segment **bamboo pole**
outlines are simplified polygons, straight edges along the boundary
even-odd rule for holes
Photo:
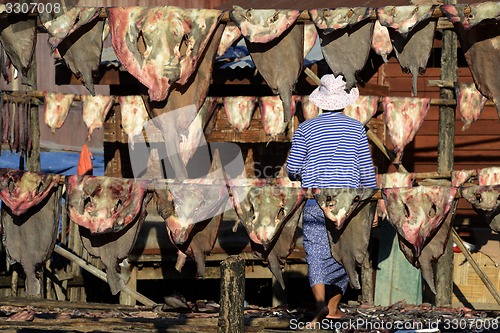
[[[79,266],[98,278],[106,282],[107,282],[106,273],[92,265],[91,265],[79,257],[70,252],[58,245],[55,245],[54,251],[65,258],[75,263]],[[122,292],[128,295],[144,305],[153,307],[158,304],[145,296],[131,289],[127,286],[123,286]]]

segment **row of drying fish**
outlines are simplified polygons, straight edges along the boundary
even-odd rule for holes
[[[119,264],[132,249],[146,215],[146,207],[154,194],[158,213],[165,221],[170,239],[179,250],[176,268],[181,270],[188,255],[197,262],[198,277],[203,277],[205,269],[205,257],[214,246],[224,211],[231,207],[248,233],[253,251],[269,262],[269,268],[284,288],[282,269],[284,261],[294,249],[302,207],[307,196],[299,184],[281,176],[273,181],[249,178],[224,180],[215,176],[217,172],[210,172],[211,177],[180,182],[163,183],[152,187],[154,180],[88,176],[69,176],[66,180],[66,198],[69,219],[80,226],[80,234],[85,247],[93,256],[100,257],[107,270],[108,281],[114,295],[123,287]],[[405,173],[383,174],[379,178],[383,199],[378,204],[371,199],[377,189],[313,189],[312,193],[320,206],[331,221],[328,225],[332,254],[347,268],[353,288],[360,288],[356,267],[361,264],[367,253],[373,218],[376,213],[387,218],[397,231],[401,249],[412,264],[421,269],[428,284],[434,290],[434,274],[432,262],[441,256],[448,238],[457,202],[456,195],[458,191],[490,225],[495,232],[500,232],[500,205],[497,201],[500,191],[500,167],[475,170],[453,171],[451,184],[437,186],[413,186],[413,174]],[[10,260],[21,263],[27,275],[27,292],[31,294],[40,292],[35,273],[51,254],[56,240],[60,214],[61,176],[0,168],[0,198],[3,204],[2,223],[3,240]],[[217,151],[212,164],[212,171],[223,168]],[[468,184],[472,175],[478,179],[478,185]]]
[[[402,152],[405,146],[413,140],[424,119],[429,107],[429,99],[364,96],[360,96],[356,102],[344,110],[345,114],[365,124],[374,116],[378,109],[381,99],[385,117],[385,121],[389,136],[397,152]],[[224,110],[228,121],[236,130],[241,131],[248,128],[258,103],[260,109],[263,128],[266,133],[272,137],[284,132],[288,125],[283,119],[283,106],[278,96],[257,97],[247,96],[223,97]],[[29,119],[30,97],[24,103],[3,102],[3,93],[0,102],[0,137],[3,143],[8,143],[11,150],[26,152],[30,150],[30,124]],[[144,125],[149,119],[143,99],[139,96],[119,96],[118,100],[121,107],[122,127],[132,143],[134,136],[141,134]],[[464,124],[462,130],[467,129],[481,115],[486,99],[476,88],[474,83],[456,84],[457,108]],[[88,128],[88,139],[90,140],[94,130],[103,126],[105,119],[114,102],[114,96],[91,95],[81,95],[83,110],[83,119]],[[44,122],[54,131],[63,125],[75,97],[75,94],[66,94],[45,92],[45,103]],[[308,96],[294,96],[292,97],[291,118],[295,113],[297,104],[300,100],[303,120],[312,119],[320,114],[320,109],[308,101]],[[215,98],[207,97],[200,113],[205,123],[213,114],[216,107]]]
[[[393,49],[403,70],[413,75],[413,96],[417,93],[416,80],[419,73],[425,71],[433,43],[437,20],[432,17],[437,5],[410,5],[375,8],[361,7],[308,10],[313,24],[306,30],[297,20],[301,13],[297,10],[247,9],[236,7],[228,13],[235,26],[220,24],[221,10],[201,9],[185,9],[171,6],[161,7],[119,7],[107,8],[108,22],[97,19],[102,8],[76,7],[57,13],[39,13],[40,21],[49,34],[49,42],[55,55],[63,58],[67,65],[83,82],[90,92],[94,94],[92,76],[98,71],[103,41],[110,32],[115,53],[125,69],[147,87],[152,101],[162,101],[180,86],[190,85],[199,65],[206,56],[211,65],[216,54],[220,55],[242,35],[257,68],[273,91],[280,96],[284,106],[284,120],[288,122],[292,100],[292,92],[303,68],[304,56],[319,35],[323,55],[334,74],[344,74],[349,89],[357,83],[356,74],[365,66],[371,47],[386,60]],[[500,87],[495,86],[495,76],[490,74],[498,57],[486,57],[485,54],[496,55],[496,39],[500,38],[491,26],[499,17],[500,3],[488,2],[470,5],[441,5],[440,9],[454,23],[478,89],[488,98],[497,103]],[[30,70],[36,37],[36,20],[19,16],[9,17],[9,24],[0,34],[0,41],[13,64],[22,75],[23,83],[33,85]],[[200,91],[197,97],[203,100],[207,91]],[[204,81],[210,82],[211,71],[207,71]],[[214,43],[218,46],[208,53],[208,46]],[[148,52],[141,52],[141,38]],[[188,47],[184,50],[181,46],[184,42]],[[470,15],[464,14],[466,7]]]
[[[203,277],[205,270],[205,257],[214,246],[224,210],[231,201],[252,241],[252,248],[269,262],[271,269],[284,286],[281,271],[282,262],[293,250],[295,231],[298,224],[302,200],[287,198],[286,193],[293,190],[298,196],[300,188],[267,186],[251,191],[254,181],[232,183],[233,194],[239,199],[229,199],[227,186],[224,181],[208,178],[181,183],[172,183],[164,187],[159,185],[152,191],[150,186],[154,180],[83,176],[69,176],[66,180],[66,198],[68,217],[80,227],[80,233],[83,244],[89,253],[101,259],[107,271],[107,278],[113,294],[119,292],[124,284],[120,274],[119,264],[131,251],[146,215],[146,206],[154,195],[159,215],[164,218],[170,239],[179,250],[176,268],[180,271],[189,255],[197,262],[198,277]],[[60,211],[61,176],[55,175],[0,168],[0,198],[3,204],[2,213],[3,240],[10,262],[20,262],[27,276],[26,289],[28,294],[37,294],[40,289],[35,273],[52,253],[57,235]],[[263,209],[262,214],[268,216],[256,222],[249,205],[258,210]],[[220,159],[215,152],[212,168],[221,167]],[[259,186],[264,183],[259,179]],[[281,234],[278,240],[277,233]]]
[[[360,96],[356,102],[345,109],[344,113],[366,125],[378,110],[380,100],[384,114],[384,118],[388,135],[395,149],[397,156],[396,162],[400,162],[405,146],[412,141],[421,126],[430,107],[430,98]],[[283,108],[280,98],[276,96],[255,97],[249,96],[223,97],[223,105],[227,120],[237,131],[243,131],[249,127],[257,104],[260,110],[263,129],[272,138],[286,131],[288,124],[283,117]],[[134,136],[141,134],[145,123],[150,119],[143,99],[139,96],[119,96],[118,100],[121,107],[122,127],[132,143]],[[457,108],[464,123],[463,130],[469,127],[474,121],[478,119],[483,109],[486,99],[475,87],[473,83],[457,84]],[[81,95],[83,107],[83,119],[89,130],[89,140],[94,129],[102,127],[105,119],[113,103],[113,96],[89,95]],[[75,95],[71,94],[50,93],[45,92],[45,123],[54,131],[64,123]],[[308,96],[297,96],[293,95],[290,111],[291,118],[296,114],[297,102],[301,102],[302,119],[306,120],[316,117],[320,114],[320,109],[308,100]],[[217,108],[216,98],[207,97],[199,112],[202,123],[206,124]],[[186,124],[174,124],[178,127],[183,127],[185,131],[189,133],[189,125],[196,125],[195,118]]]
[[[28,97],[25,102],[18,103],[10,102],[4,102],[4,95],[0,93],[0,154],[1,152],[2,144],[7,143],[11,151],[20,152],[21,156],[25,156],[31,149],[32,141],[31,120],[30,122],[31,103]]]
[[[248,128],[257,104],[261,108],[264,129],[267,134],[274,136],[281,133],[285,130],[287,123],[283,124],[277,128],[271,126],[272,122],[266,121],[267,117],[274,119],[279,123],[283,122],[283,108],[277,96],[256,97],[248,96],[223,97],[224,108],[228,122],[238,131],[242,131]],[[457,108],[464,124],[462,130],[469,128],[471,124],[479,118],[487,99],[477,89],[474,83],[459,83],[455,84],[457,99]],[[90,140],[94,129],[102,127],[106,117],[114,102],[114,96],[92,95],[79,95],[83,106],[83,119],[89,130],[88,136]],[[76,95],[45,92],[45,122],[53,132],[63,125],[72,104]],[[365,125],[374,116],[378,109],[379,100],[383,99],[382,106],[388,105],[387,98],[381,98],[374,96],[360,96],[356,102],[345,109],[344,113]],[[9,115],[16,114],[15,110],[28,110],[31,105],[31,98],[27,97],[25,102],[18,103],[9,101],[4,94],[0,94],[0,106],[4,116],[0,118],[4,142],[8,141],[7,136],[11,136],[7,127],[12,122],[17,122]],[[148,118],[144,105],[139,96],[126,96],[118,98],[123,114],[130,112],[138,113],[138,117],[144,121],[138,121],[137,125],[143,124]],[[316,117],[320,114],[320,109],[308,101],[308,97],[292,95],[291,116],[295,115],[297,102],[301,102],[302,119],[307,120]],[[132,136],[141,131],[125,125],[124,131]],[[207,97],[209,105],[215,98]],[[138,111],[133,112],[132,104]],[[393,98],[393,100],[401,100],[404,98]]]

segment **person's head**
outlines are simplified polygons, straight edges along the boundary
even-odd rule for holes
[[[353,87],[348,93],[346,90],[346,82],[341,74],[336,77],[332,74],[326,74],[321,79],[321,84],[309,95],[309,101],[324,111],[341,111],[346,107],[354,103],[359,96],[359,91],[357,87]]]

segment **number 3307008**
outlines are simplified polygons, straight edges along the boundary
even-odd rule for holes
[[[7,14],[13,13],[16,14],[40,13],[46,12],[49,13],[59,13],[63,10],[60,3],[50,3],[32,2],[28,3],[26,2],[22,3],[16,2],[6,2],[5,5],[5,10]]]

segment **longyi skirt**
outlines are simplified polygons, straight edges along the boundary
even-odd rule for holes
[[[303,209],[303,244],[306,255],[306,260],[308,264],[308,275],[310,286],[317,284],[335,285],[341,289],[344,294],[349,282],[348,276],[343,266],[332,257],[325,221],[324,214],[322,210],[313,198],[308,200]]]

